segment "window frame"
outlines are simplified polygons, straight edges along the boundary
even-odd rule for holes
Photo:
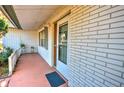
[[[39,46],[40,46],[48,50],[48,27],[44,27],[44,29],[43,30],[39,32]]]

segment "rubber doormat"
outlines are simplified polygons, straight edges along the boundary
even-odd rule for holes
[[[46,74],[46,76],[49,82],[52,87],[57,87],[65,83],[65,82],[61,76],[55,71],[56,72],[53,72]]]

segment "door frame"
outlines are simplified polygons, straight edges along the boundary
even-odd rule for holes
[[[69,15],[66,16],[57,22],[57,27],[56,27],[57,29],[56,33],[57,31],[56,40],[56,69],[65,76],[66,78],[67,76],[68,75],[64,75],[61,71],[59,71],[58,62],[59,61],[58,56],[58,52],[59,48],[58,50],[59,44],[58,45],[59,42],[59,29],[60,25],[62,25],[67,22],[68,24],[68,30],[67,35],[68,33],[67,40],[67,64],[65,64],[61,62],[61,63],[65,65],[67,70],[68,70],[68,64],[69,58],[68,60],[69,56],[69,43],[68,45],[69,41]],[[67,72],[68,74],[68,71]]]
[[[52,62],[52,66],[56,68],[56,56],[58,55],[56,54],[57,52],[56,51],[57,51],[57,46],[56,45],[57,45],[57,23],[58,21],[64,18],[67,16],[69,17],[70,14],[71,14],[71,11],[69,10],[63,15],[59,18],[53,23],[53,26],[54,26],[53,40],[55,41],[53,42],[53,62]],[[67,60],[70,60],[69,55]],[[68,28],[69,28],[69,21],[68,21]],[[69,37],[69,32],[68,32],[68,37]],[[67,50],[68,51],[68,54],[69,54],[69,50]],[[69,47],[69,45],[68,46]],[[69,29],[68,29],[69,30]],[[69,40],[69,39],[68,39]],[[69,42],[69,41],[68,42]],[[69,61],[68,62],[69,62]]]
[[[53,48],[54,54],[53,52],[54,57],[53,62],[53,67],[56,67],[56,59],[57,53],[56,55],[57,51],[57,23],[54,23],[54,43]]]

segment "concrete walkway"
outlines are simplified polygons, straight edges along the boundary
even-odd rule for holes
[[[8,87],[50,87],[50,85],[46,77],[45,78],[45,74],[51,72],[55,71],[55,69],[49,66],[40,56],[41,55],[35,54],[26,54],[22,55],[19,59],[18,64],[17,62],[17,66],[15,70],[15,71],[10,79],[9,84],[8,82]],[[67,86],[67,82],[64,84],[60,86]]]

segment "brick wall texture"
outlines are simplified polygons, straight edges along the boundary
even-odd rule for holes
[[[69,46],[70,54],[69,52],[70,57],[70,61],[68,63],[69,68],[70,72],[69,77],[69,86],[76,86],[93,87],[97,87],[99,86],[104,87],[106,86],[110,87],[119,86],[124,86],[124,6],[108,6],[110,5],[104,6],[95,6],[91,5],[93,6],[74,6],[72,7],[69,21]]]

